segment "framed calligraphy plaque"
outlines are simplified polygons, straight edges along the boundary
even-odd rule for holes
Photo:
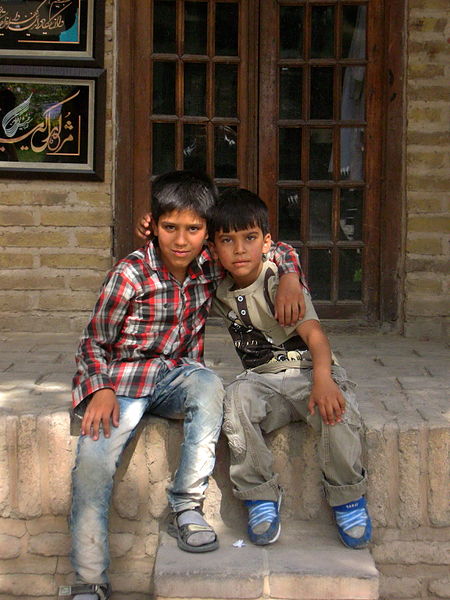
[[[70,66],[103,66],[104,16],[104,0],[0,0],[0,63],[5,64],[11,63],[31,64],[37,62],[41,64],[53,64],[70,61]]]
[[[55,69],[39,68],[39,75],[32,74],[24,75],[25,66],[21,70],[21,75],[4,73],[9,67],[1,67],[0,72],[0,177],[80,179],[103,179],[104,165],[104,127],[105,71],[98,69],[65,69],[63,74],[55,73]]]

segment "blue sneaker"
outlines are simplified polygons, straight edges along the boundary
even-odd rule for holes
[[[247,500],[243,503],[247,506],[249,514],[248,529],[248,535],[252,543],[259,545],[265,545],[273,543],[278,539],[281,531],[281,526],[279,512],[280,501],[278,502],[262,500]]]
[[[371,540],[372,534],[372,529],[371,520],[367,510],[366,501],[363,496],[357,500],[343,505],[332,507],[333,509],[340,538],[344,545],[350,548],[356,549],[365,548]]]

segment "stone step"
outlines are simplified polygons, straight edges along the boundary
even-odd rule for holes
[[[216,527],[221,547],[216,551],[206,554],[192,554],[178,549],[176,541],[166,533],[161,533],[154,571],[154,600],[188,599],[229,600],[240,599],[315,600],[378,600],[378,571],[368,550],[353,550],[345,548],[338,539],[334,526],[313,521],[298,521],[290,520],[285,523],[279,540],[273,545],[261,547],[249,543],[243,530]],[[242,538],[246,544],[242,547],[236,547],[232,544]]]

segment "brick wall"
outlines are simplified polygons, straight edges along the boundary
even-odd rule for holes
[[[1,179],[0,185],[0,330],[37,331],[81,331],[96,298],[99,287],[106,271],[111,265],[113,202],[112,192],[114,133],[112,126],[112,97],[114,65],[113,25],[115,8],[113,0],[106,0],[105,63],[107,73],[105,182],[86,182],[39,180],[20,181]]]
[[[105,272],[111,264],[111,229],[114,205],[112,167],[114,160],[113,100],[114,44],[113,30],[115,2],[107,0],[105,60],[108,75],[106,125],[106,178],[102,183],[0,180],[0,330],[41,331],[80,331],[86,320]],[[449,239],[448,191],[450,182],[448,125],[449,121],[449,37],[448,0],[411,0],[409,4],[409,25],[407,83],[407,176],[406,269],[404,299],[405,335],[444,336],[448,325],[448,281]]]
[[[448,0],[410,0],[409,5],[407,92],[407,225],[405,311],[405,335],[427,335],[433,337],[446,336],[449,319],[449,239],[450,225],[449,202],[450,176],[450,139],[449,134],[450,112],[450,64],[449,57],[450,25]]]

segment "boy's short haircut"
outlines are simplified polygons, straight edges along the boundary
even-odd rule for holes
[[[257,195],[246,189],[240,189],[230,188],[221,193],[217,202],[209,215],[208,224],[208,232],[210,240],[214,242],[215,234],[221,231],[227,233],[233,231],[239,231],[255,227],[259,227],[264,235],[269,234],[269,223],[268,210],[265,204]]]
[[[191,210],[202,218],[206,219],[211,208],[216,203],[218,192],[215,184],[205,173],[185,170],[183,171],[174,171],[162,174],[155,179],[152,185],[152,201],[151,210],[154,221],[158,223],[159,218],[164,214],[174,211],[185,210]]]

